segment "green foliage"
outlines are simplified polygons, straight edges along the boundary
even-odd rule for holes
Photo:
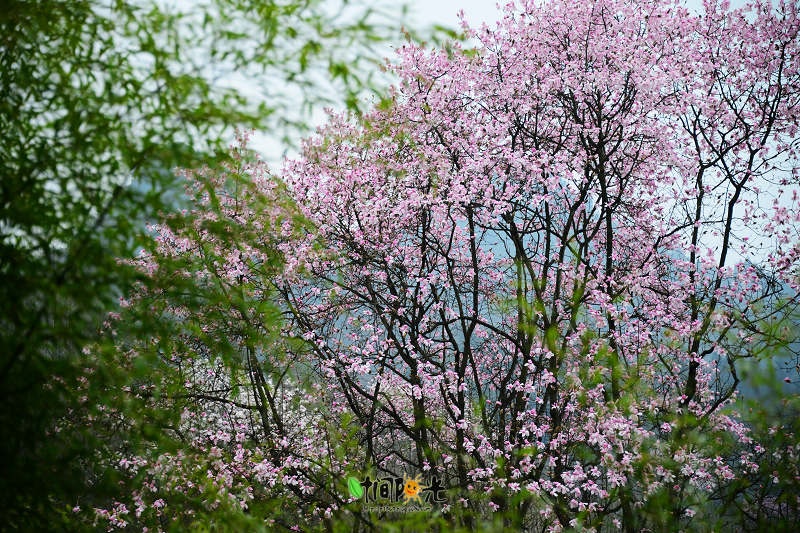
[[[721,505],[725,510],[722,521],[748,531],[795,531],[800,513],[800,396],[792,385],[776,379],[774,371],[768,367],[750,371],[761,377],[762,393],[743,397],[734,406],[751,429],[751,435],[756,445],[751,449],[735,450],[739,453],[751,453],[758,467],[739,479],[723,496]]]
[[[391,34],[379,13],[345,1],[337,11],[319,1],[261,2],[245,0],[214,0],[186,5],[183,12],[158,1],[7,1],[0,10],[0,231],[0,455],[0,513],[7,528],[58,529],[58,516],[69,522],[68,504],[90,484],[99,492],[113,490],[116,481],[92,465],[88,456],[95,443],[109,437],[104,430],[53,432],[59,420],[92,402],[101,403],[105,391],[131,379],[81,354],[81,348],[96,338],[105,314],[141,275],[117,258],[131,258],[147,239],[144,223],[179,205],[178,184],[172,169],[217,163],[233,126],[268,129],[277,137],[291,139],[306,123],[311,110],[322,105],[346,104],[355,110],[361,96],[378,86],[366,73],[379,56],[376,48]],[[84,377],[86,367],[92,371],[90,390],[79,396],[73,388],[75,378]],[[254,90],[241,92],[234,87],[247,79]]]

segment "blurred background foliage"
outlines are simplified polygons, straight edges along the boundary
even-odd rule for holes
[[[235,126],[267,132],[278,155],[310,127],[312,116],[326,105],[355,111],[384,86],[375,75],[390,42],[421,35],[400,33],[406,9],[399,5],[357,1],[285,0],[209,0],[201,2],[82,0],[6,0],[0,10],[0,433],[0,512],[5,528],[43,530],[67,528],[69,503],[85,487],[95,439],[115,438],[113,426],[102,434],[77,431],[54,423],[91,398],[95,402],[126,379],[110,368],[92,370],[91,390],[76,391],[74,380],[90,362],[80,350],[98,336],[105,316],[141,275],[118,258],[132,258],[148,239],[146,223],[180,207],[180,184],[172,169],[220,164]],[[119,490],[113,479],[93,483],[96,490]]]

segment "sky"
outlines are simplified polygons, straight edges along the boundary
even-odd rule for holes
[[[492,24],[499,19],[501,11],[498,7],[495,0],[475,0],[469,1],[447,0],[408,0],[413,14],[413,20],[421,24],[440,24],[458,28],[460,23],[457,14],[459,10],[463,10],[471,26],[479,26],[483,21]]]

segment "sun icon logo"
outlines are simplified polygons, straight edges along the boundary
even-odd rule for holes
[[[405,499],[405,503],[407,504],[414,499],[420,504],[421,504],[420,494],[425,487],[420,484],[420,475],[418,475],[414,478],[406,477],[403,484],[403,492]]]

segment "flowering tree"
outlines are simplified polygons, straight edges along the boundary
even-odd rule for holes
[[[432,52],[409,46],[401,50],[392,105],[374,112],[361,125],[335,118],[317,139],[307,142],[304,159],[290,166],[286,179],[304,213],[317,227],[303,245],[287,246],[288,265],[306,273],[288,277],[282,287],[294,333],[306,339],[333,396],[343,399],[360,427],[367,463],[390,472],[437,470],[464,492],[459,503],[474,513],[503,512],[512,526],[530,528],[641,528],[690,523],[698,511],[714,516],[735,505],[749,517],[799,516],[797,494],[770,507],[754,496],[761,444],[730,409],[740,384],[739,362],[775,352],[798,302],[798,81],[798,9],[795,3],[758,3],[733,11],[724,3],[706,2],[701,16],[673,3],[611,1],[579,4],[557,1],[510,6],[497,28],[470,30],[475,49]]]
[[[113,358],[121,372],[109,381],[122,389],[117,399],[86,397],[57,430],[72,424],[83,424],[104,443],[91,467],[97,485],[112,472],[126,490],[112,491],[118,499],[92,499],[84,494],[71,511],[93,527],[221,527],[236,531],[292,526],[300,514],[309,524],[331,518],[332,507],[345,502],[334,486],[347,462],[348,424],[321,399],[326,383],[313,381],[307,358],[290,349],[293,341],[280,331],[273,280],[282,272],[281,244],[292,240],[305,223],[294,210],[283,187],[268,174],[265,164],[245,149],[246,139],[242,136],[229,161],[220,168],[183,173],[190,208],[151,228],[155,238],[154,247],[132,262],[146,277],[118,313],[112,313],[106,324],[110,344],[98,344],[85,350],[88,360]],[[89,362],[86,372],[74,385],[91,393],[86,384],[99,379]]]
[[[349,473],[374,471],[396,474],[433,471],[448,483],[448,504],[436,511],[453,527],[473,528],[494,516],[513,530],[636,530],[730,525],[745,528],[792,526],[799,518],[796,423],[790,418],[751,424],[736,402],[744,363],[762,360],[791,345],[800,297],[800,208],[798,201],[799,6],[759,2],[738,10],[707,1],[700,16],[675,3],[604,0],[583,4],[556,1],[510,5],[498,27],[468,30],[477,47],[434,52],[406,45],[392,70],[400,77],[390,103],[354,122],[336,117],[276,181],[258,164],[244,164],[217,175],[199,176],[195,210],[187,223],[161,226],[159,248],[140,263],[161,288],[144,290],[133,300],[170,327],[154,339],[116,342],[132,365],[147,353],[153,373],[131,393],[149,406],[167,406],[184,414],[170,428],[193,455],[119,456],[118,463],[146,472],[147,490],[138,492],[140,516],[162,515],[177,498],[200,494],[199,509],[228,504],[288,527],[297,513],[306,525],[373,525],[379,517],[348,501],[340,482]],[[113,526],[132,513],[119,502],[96,512]],[[781,382],[784,413],[798,412],[796,390]],[[199,472],[205,488],[180,482]]]

